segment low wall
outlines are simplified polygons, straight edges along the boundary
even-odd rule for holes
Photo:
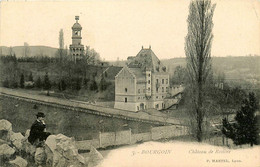
[[[156,127],[151,128],[151,131],[146,133],[132,133],[131,129],[123,131],[113,132],[109,132],[101,133],[100,131],[98,139],[80,141],[76,141],[76,144],[79,150],[89,150],[91,146],[91,145],[96,148],[104,148],[110,146],[124,145],[133,144],[140,142],[144,142],[147,141],[164,139],[188,135],[187,127],[183,126],[174,125],[170,126],[166,126]]]
[[[187,128],[183,126],[178,126],[175,125],[171,126],[167,126],[159,127],[155,127],[151,129],[152,136],[152,140],[157,140],[161,139],[170,138],[178,136],[181,136],[187,134]]]
[[[152,140],[152,136],[150,132],[148,133],[142,133],[136,134],[132,134],[131,139],[131,144],[137,143],[140,142],[148,141]]]

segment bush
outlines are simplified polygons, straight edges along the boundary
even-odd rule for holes
[[[2,82],[3,87],[9,88],[9,82],[7,78]]]

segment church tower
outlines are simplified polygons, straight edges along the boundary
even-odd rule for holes
[[[76,24],[75,22],[73,26],[72,27],[72,44],[70,46],[70,54],[73,60],[74,61],[76,62],[78,60],[82,59],[82,58],[84,55],[84,45],[81,44],[81,38],[82,40],[81,33],[82,28],[81,26],[78,22],[79,18],[79,16],[75,16]]]

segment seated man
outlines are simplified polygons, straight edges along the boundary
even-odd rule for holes
[[[37,116],[37,120],[32,124],[29,137],[28,136],[28,140],[31,144],[36,146],[37,147],[41,146],[42,142],[45,141],[50,134],[49,132],[46,132],[46,126],[44,121],[44,117],[45,117],[44,113],[40,112],[38,112],[36,116]]]
[[[44,142],[50,134],[49,132],[46,132],[46,126],[44,121],[44,117],[45,117],[44,113],[40,112],[38,112],[36,116],[37,116],[37,120],[32,124],[29,137],[28,136],[28,141],[33,145],[36,147],[35,156],[34,154],[35,162],[36,164],[40,166],[43,164],[44,164],[46,156],[45,155]]]

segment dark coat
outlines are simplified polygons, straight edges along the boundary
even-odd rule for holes
[[[28,140],[31,144],[35,144],[34,143],[38,138],[39,140],[40,141],[46,140],[46,138],[51,134],[48,132],[44,132],[44,130],[46,127],[46,125],[41,122],[36,120],[32,125],[31,127],[30,134],[28,138]]]

